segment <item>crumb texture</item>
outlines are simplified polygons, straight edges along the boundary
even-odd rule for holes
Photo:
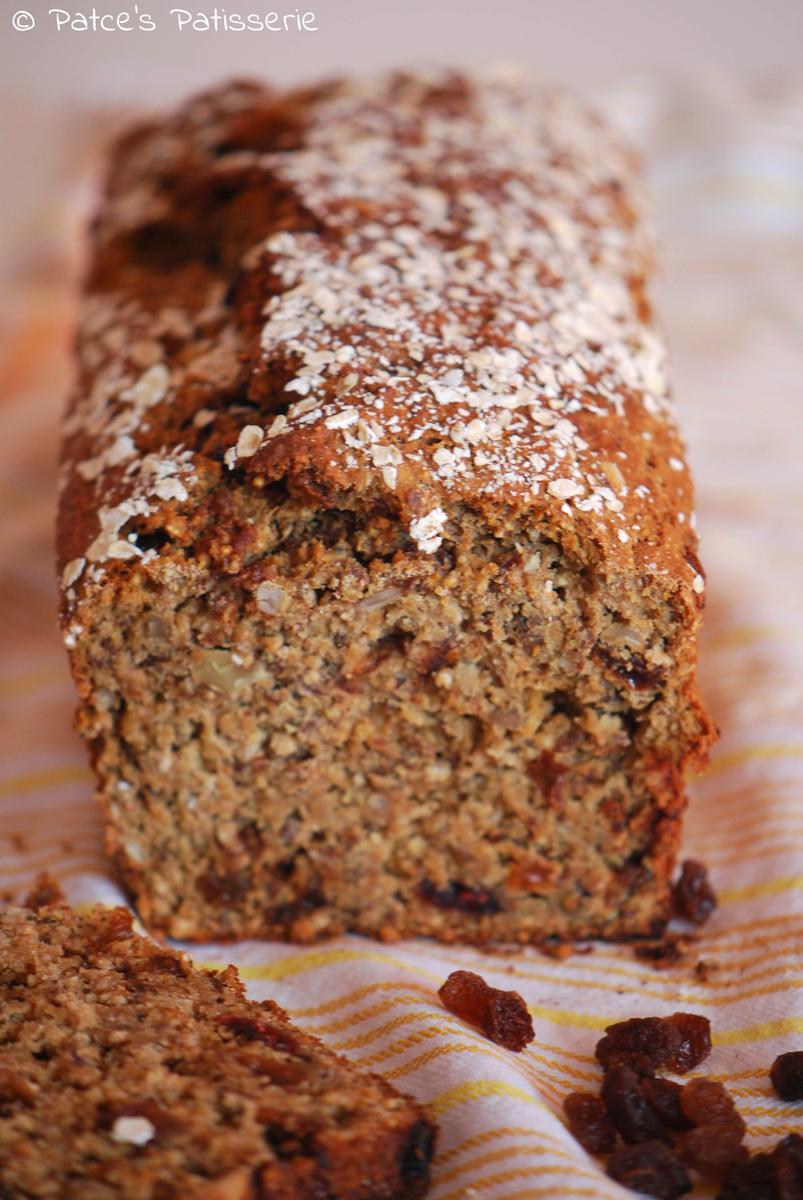
[[[90,746],[111,849],[146,921],[181,938],[265,936],[310,940],[349,928],[389,938],[418,933],[476,941],[657,934],[666,913],[688,762],[702,762],[712,731],[697,699],[694,660],[705,578],[696,555],[691,483],[667,388],[664,347],[649,305],[650,252],[633,154],[572,97],[508,76],[436,73],[337,83],[286,94],[238,82],[194,100],[168,119],[130,131],[116,147],[96,231],[79,344],[79,380],[66,422],[59,532],[64,631],[81,697],[79,725]]]
[[[276,1004],[249,1002],[233,967],[223,972],[194,971],[187,958],[132,933],[130,914],[124,909],[102,910],[81,917],[64,908],[42,907],[36,912],[10,907],[0,913],[0,1195],[63,1200],[305,1200],[321,1195],[337,1200],[410,1200],[426,1192],[435,1129],[422,1108],[376,1077],[362,1074],[292,1026]]]

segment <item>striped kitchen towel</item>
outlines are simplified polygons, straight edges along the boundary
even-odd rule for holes
[[[605,1025],[622,1017],[689,1010],[709,1015],[716,1037],[704,1073],[729,1085],[749,1129],[749,1146],[764,1149],[801,1124],[802,1108],[776,1100],[766,1070],[778,1052],[803,1045],[803,471],[803,361],[803,88],[778,86],[753,91],[709,83],[672,90],[635,83],[609,97],[610,107],[645,146],[650,164],[664,267],[661,306],[673,346],[676,390],[698,485],[698,516],[710,587],[701,665],[703,690],[723,734],[706,777],[694,783],[684,850],[709,864],[721,904],[688,959],[660,971],[637,960],[629,948],[597,945],[592,953],[554,961],[527,950],[504,956],[419,941],[386,946],[349,936],[310,949],[258,943],[190,948],[196,962],[238,965],[254,998],[275,997],[299,1024],[360,1065],[378,1072],[434,1107],[441,1129],[432,1200],[474,1196],[499,1200],[626,1195],[571,1138],[561,1116],[564,1094],[598,1084],[593,1047]],[[19,891],[43,868],[60,877],[72,902],[123,900],[106,861],[84,753],[71,729],[73,695],[56,626],[52,551],[56,426],[68,375],[66,347],[71,316],[68,261],[76,240],[75,204],[48,209],[40,240],[18,249],[13,282],[0,310],[0,714],[0,887]],[[477,970],[493,985],[522,992],[534,1016],[537,1040],[519,1056],[493,1045],[441,1008],[436,989],[456,967]]]

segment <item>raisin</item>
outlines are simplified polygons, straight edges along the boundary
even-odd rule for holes
[[[673,904],[675,915],[698,925],[703,924],[710,916],[717,906],[717,899],[709,880],[707,870],[699,861],[689,859],[682,864],[680,876],[672,888]]]
[[[614,1066],[606,1072],[601,1091],[601,1096],[609,1116],[618,1131],[629,1144],[661,1138],[666,1135],[662,1122],[658,1114],[653,1108],[644,1092],[640,1076],[629,1066],[622,1064]]]
[[[189,969],[178,955],[169,953],[161,954],[157,953],[151,955],[143,965],[142,970],[147,971],[151,970],[181,978],[185,978],[189,974]]]
[[[489,1001],[482,1023],[483,1031],[490,1040],[514,1052],[521,1052],[534,1038],[534,1030],[532,1020],[522,997],[516,992],[490,989]]]
[[[692,1128],[691,1123],[683,1112],[681,1100],[682,1086],[670,1080],[659,1078],[646,1077],[642,1081],[642,1089],[651,1107],[660,1119],[663,1126],[667,1129],[677,1131],[683,1131]]]
[[[668,1069],[681,1074],[685,1073],[698,1065],[707,1058],[711,1050],[711,1036],[709,1019],[703,1016],[689,1013],[676,1013],[666,1019],[680,1034],[680,1044],[665,1064]]]
[[[676,1147],[684,1164],[708,1178],[720,1179],[733,1164],[746,1162],[749,1156],[742,1143],[743,1132],[725,1122],[714,1122],[701,1125],[681,1136]]]
[[[616,1131],[600,1098],[590,1093],[574,1092],[566,1097],[563,1105],[570,1131],[585,1150],[592,1154],[605,1154],[613,1151],[616,1141]]]
[[[759,1153],[745,1161],[734,1163],[725,1174],[720,1190],[717,1194],[716,1200],[777,1200],[777,1194],[775,1189],[773,1163],[769,1154]]]
[[[501,911],[501,905],[493,893],[487,889],[470,887],[454,881],[449,883],[446,888],[438,889],[431,881],[424,879],[419,888],[419,892],[423,899],[437,907],[446,910],[453,910],[472,915],[492,915]]]
[[[303,1133],[292,1131],[279,1124],[270,1123],[263,1129],[263,1137],[266,1144],[271,1148],[278,1159],[283,1160],[288,1160],[300,1157],[315,1157],[315,1134],[311,1130]]]
[[[648,667],[644,659],[632,654],[629,662],[617,658],[606,649],[598,644],[593,647],[591,653],[592,657],[627,683],[633,690],[656,689],[663,681],[666,674],[665,669],[658,667]]]
[[[227,903],[236,903],[245,897],[252,885],[252,874],[246,870],[220,871],[211,867],[197,876],[195,883],[198,891],[205,900],[212,904]]]
[[[785,1101],[794,1101],[803,1099],[803,1051],[793,1051],[782,1054],[775,1059],[770,1070],[770,1078],[777,1095]]]
[[[721,1083],[701,1078],[694,1078],[682,1089],[681,1102],[684,1115],[696,1126],[708,1126],[714,1124],[721,1128],[727,1128],[739,1134],[739,1139],[744,1136],[745,1126],[728,1092]]]
[[[435,1133],[430,1123],[423,1119],[417,1121],[411,1128],[400,1152],[399,1167],[400,1177],[405,1184],[415,1183],[421,1185],[428,1183],[430,1176],[430,1167],[434,1151]]]
[[[798,1134],[790,1134],[782,1139],[772,1152],[771,1157],[777,1200],[803,1200],[803,1140]]]
[[[596,1046],[596,1056],[604,1067],[615,1064],[627,1064],[641,1069],[644,1059],[648,1060],[654,1070],[664,1066],[680,1049],[682,1038],[681,1032],[673,1025],[658,1017],[629,1019],[606,1027],[606,1034]]]
[[[611,1155],[606,1168],[609,1176],[629,1189],[664,1200],[672,1200],[690,1191],[692,1183],[681,1162],[669,1147],[660,1141],[645,1141],[638,1145],[623,1147]]]
[[[269,916],[271,921],[279,925],[290,925],[326,905],[326,898],[317,886],[309,888],[290,902],[277,906],[269,911]]]
[[[439,990],[439,995],[445,1008],[465,1020],[480,1027],[489,1039],[506,1048],[520,1052],[534,1037],[532,1021],[522,997],[514,991],[505,991],[490,987],[482,977],[472,972],[456,971],[451,974]]]
[[[446,1009],[461,1018],[475,1024],[481,1024],[487,1008],[490,987],[482,977],[472,972],[459,970],[451,973],[439,990],[439,996]]]
[[[303,1052],[295,1038],[287,1031],[275,1028],[255,1019],[233,1015],[220,1017],[220,1024],[231,1031],[238,1040],[249,1042],[257,1041],[268,1046],[272,1049],[292,1055],[303,1056]]]

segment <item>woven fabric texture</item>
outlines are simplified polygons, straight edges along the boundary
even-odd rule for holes
[[[701,662],[703,691],[722,733],[707,775],[693,784],[683,851],[709,865],[721,906],[682,961],[659,971],[637,959],[632,948],[600,945],[557,962],[527,951],[505,956],[417,941],[386,946],[347,936],[311,949],[260,943],[190,948],[198,964],[237,963],[254,998],[274,997],[304,1027],[357,1064],[376,1071],[433,1106],[441,1129],[432,1200],[477,1196],[495,1200],[626,1196],[571,1139],[560,1108],[566,1092],[599,1083],[593,1047],[605,1025],[622,1017],[692,1011],[711,1017],[715,1047],[702,1072],[729,1085],[748,1126],[750,1149],[766,1148],[801,1124],[800,1105],[783,1105],[772,1093],[767,1071],[778,1052],[803,1047],[803,469],[803,86],[786,85],[747,92],[723,83],[668,89],[633,83],[604,98],[611,112],[644,147],[649,166],[664,271],[659,302],[672,345],[675,389],[698,488],[698,518],[710,587]],[[77,186],[43,206],[40,231],[20,243],[0,319],[0,889],[17,894],[44,868],[61,879],[71,902],[124,900],[106,861],[84,751],[71,729],[73,693],[56,624],[52,538],[58,417],[69,380],[68,341],[74,310],[73,281],[85,187],[76,167]],[[533,1014],[537,1040],[519,1056],[491,1044],[439,1005],[437,987],[456,968],[476,969],[493,985],[520,990]]]

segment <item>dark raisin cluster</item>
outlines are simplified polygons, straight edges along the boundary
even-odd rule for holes
[[[441,1001],[449,1011],[481,1029],[490,1040],[510,1050],[521,1051],[535,1037],[532,1021],[523,998],[516,991],[506,991],[490,987],[482,977],[472,972],[458,970],[451,974],[439,990]]]
[[[781,1140],[772,1152],[750,1155],[744,1145],[746,1127],[724,1085],[698,1076],[684,1085],[656,1074],[662,1069],[683,1075],[706,1059],[711,1048],[709,1019],[691,1013],[676,1013],[669,1017],[634,1018],[609,1026],[596,1048],[596,1056],[605,1071],[600,1094],[574,1092],[565,1098],[564,1109],[570,1131],[589,1153],[608,1156],[606,1170],[610,1177],[633,1191],[667,1200],[689,1193],[694,1175],[721,1186],[715,1200],[803,1200],[803,1139],[794,1133]],[[781,1099],[803,1100],[803,1052],[790,1052],[777,1058],[769,1074]]]
[[[666,1017],[635,1018],[609,1026],[596,1048],[596,1055],[605,1072],[599,1098],[589,1093],[572,1093],[563,1104],[570,1130],[590,1153],[609,1155],[606,1171],[614,1180],[635,1191],[669,1200],[692,1190],[691,1169],[710,1177],[714,1152],[711,1144],[727,1147],[725,1167],[730,1166],[730,1155],[738,1154],[745,1128],[722,1084],[714,1084],[715,1094],[707,1096],[707,1111],[696,1080],[685,1086],[657,1074],[664,1069],[682,1075],[704,1061],[711,1049],[710,1026],[707,1018],[685,1012]]]

